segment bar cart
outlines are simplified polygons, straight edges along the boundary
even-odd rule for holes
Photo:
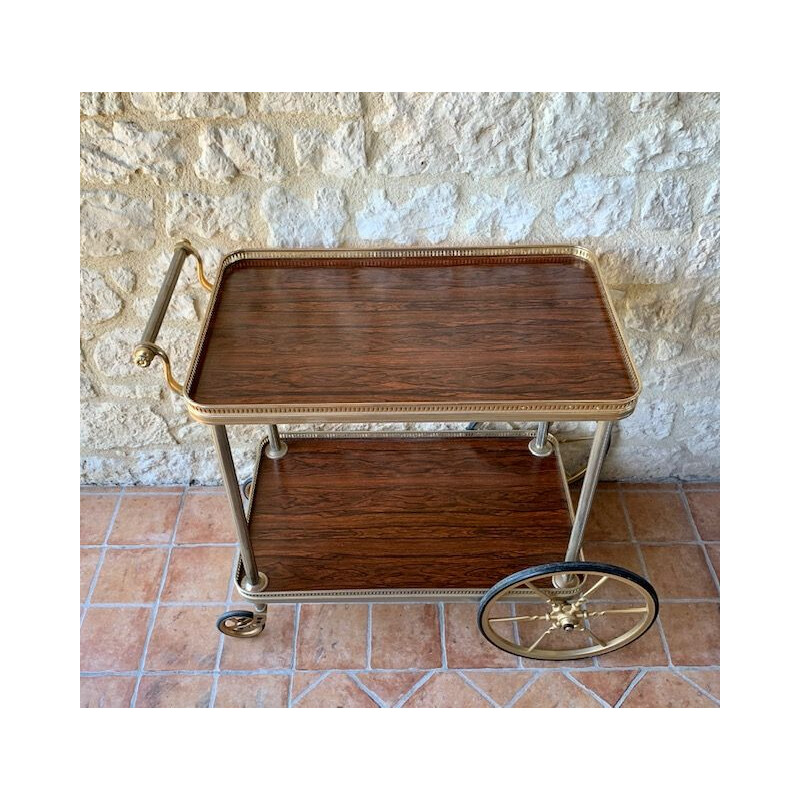
[[[528,658],[558,660],[595,656],[618,649],[645,633],[659,613],[656,593],[644,578],[624,568],[582,559],[584,531],[614,422],[633,413],[641,386],[591,251],[579,246],[366,250],[240,250],[223,258],[214,286],[206,279],[199,253],[185,239],[178,244],[134,360],[142,368],[160,357],[169,387],[181,396],[192,419],[211,428],[238,537],[237,590],[254,609],[227,612],[216,623],[222,634],[255,637],[265,629],[268,603],[477,601],[477,626],[499,649]],[[174,378],[168,354],[155,342],[184,262],[195,258],[199,282],[212,293],[184,386]],[[554,421],[588,421],[596,424],[579,499],[574,510],[558,442],[548,426]],[[247,423],[267,427],[250,483],[240,488],[226,426]],[[279,425],[302,423],[426,423],[443,421],[469,423],[465,429],[428,432],[407,424],[399,431],[280,432]],[[535,422],[535,430],[488,431],[476,426],[489,421]]]

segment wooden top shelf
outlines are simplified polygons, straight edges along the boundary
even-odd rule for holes
[[[233,254],[224,262],[187,383],[189,412],[201,422],[269,422],[407,419],[618,419],[632,412],[640,386],[590,253],[578,247],[489,250],[359,252],[323,251],[311,254],[294,251]]]
[[[572,522],[558,451],[544,459],[532,456],[528,449],[529,438],[466,434],[452,437],[287,438],[288,454],[277,461],[262,457],[256,478],[249,522],[250,537],[259,570],[268,576],[267,592],[329,596],[334,592],[368,592],[378,590],[469,590],[481,593],[509,574],[537,564],[564,560]]]

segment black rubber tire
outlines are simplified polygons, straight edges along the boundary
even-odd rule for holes
[[[491,644],[499,649],[518,655],[501,647],[487,635],[482,622],[484,610],[500,592],[521,581],[528,580],[547,574],[563,572],[571,572],[576,573],[588,571],[604,573],[627,579],[644,589],[653,599],[655,610],[652,620],[634,639],[624,645],[626,646],[642,636],[651,628],[659,614],[659,601],[656,591],[646,579],[631,571],[617,566],[596,562],[581,561],[579,562],[555,562],[525,569],[508,576],[490,588],[482,598],[479,604],[477,616],[478,627],[481,633]]]
[[[225,621],[232,618],[239,618],[254,619],[254,612],[246,610],[241,611],[235,610],[226,612],[217,619],[216,625],[221,634],[228,635],[233,635],[225,629],[224,624]]]

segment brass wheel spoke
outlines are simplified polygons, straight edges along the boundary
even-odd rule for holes
[[[609,579],[609,575],[605,575],[597,581],[589,590],[582,594],[581,601],[585,600],[588,596],[598,588],[606,581]]]
[[[589,634],[592,639],[594,639],[597,643],[603,647],[607,647],[608,643],[601,638],[588,627],[584,627],[583,630]]]
[[[493,623],[498,622],[502,622],[524,620],[545,620],[549,618],[548,615],[528,615],[524,616],[517,616],[501,618],[489,618],[489,622]]]
[[[525,581],[524,584],[526,586],[538,596],[546,602],[549,603],[551,602],[550,598],[545,595],[539,588],[534,585],[529,581]]]
[[[597,617],[609,614],[620,614],[643,613],[648,613],[648,607],[637,607],[635,608],[609,609],[601,611],[587,612],[586,617]]]
[[[556,625],[551,625],[531,646],[527,648],[527,652],[532,652],[547,635],[557,627]]]

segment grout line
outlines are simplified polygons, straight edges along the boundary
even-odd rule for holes
[[[221,664],[222,653],[224,646],[225,635],[220,633],[217,651],[215,659],[210,699],[208,708],[215,708]],[[225,605],[226,609],[231,603],[234,583],[234,579],[237,563],[236,553],[234,555],[226,596],[226,601]]]
[[[291,659],[289,677],[289,692],[287,704],[287,708],[291,707],[294,688],[294,682],[297,666],[297,642],[299,627],[301,604],[294,604],[294,617]]]
[[[513,707],[518,700],[523,696],[534,682],[539,678],[542,673],[542,670],[535,670],[528,680],[523,685],[510,699],[505,706],[507,708]]]
[[[719,706],[720,704],[720,699],[716,697],[706,689],[696,683],[690,678],[678,669],[673,672],[689,683],[700,692]]]
[[[694,531],[698,543],[702,545],[702,552],[713,581],[717,590],[721,595],[720,583],[712,562],[706,548],[705,542],[699,532],[686,496],[684,491],[681,489],[681,496],[685,510],[689,518],[691,526]]]
[[[650,579],[641,547],[641,545],[634,534],[634,528],[626,505],[623,500],[623,514],[631,536],[642,570],[642,574],[650,583]],[[658,631],[667,661],[669,666],[673,666],[670,652],[666,637],[661,621],[660,612],[655,622],[655,626]],[[659,597],[659,607],[663,604]],[[633,681],[636,682],[636,677]]]
[[[224,542],[182,543],[177,542],[173,544],[167,543],[115,544],[89,545],[81,545],[81,549],[96,549],[105,548],[111,550],[130,550],[153,549],[180,549],[220,547],[233,548],[237,547],[236,543]]]
[[[160,605],[160,599],[166,582],[172,554],[171,547],[166,558],[157,595],[151,611],[137,677],[130,703],[131,708],[135,709],[142,676],[144,670],[149,647]],[[180,498],[178,510],[169,543],[174,543],[186,499],[186,488]]]
[[[568,671],[565,669],[560,671],[567,679],[586,692],[600,703],[602,707],[611,708],[610,704],[603,698],[590,688],[586,686],[579,681]]]
[[[288,675],[292,672],[291,667],[276,667],[253,670],[220,669],[220,675],[243,676]],[[646,666],[648,672],[673,672],[687,669],[709,673],[720,672],[720,667],[716,665],[682,665],[678,667],[658,666]],[[210,676],[214,672],[213,668],[202,670],[162,670],[146,669],[142,671],[145,676],[185,675]],[[646,668],[634,666],[593,668],[570,667],[568,671],[590,674],[598,674],[630,671]],[[125,670],[117,671],[110,670],[106,671],[80,671],[80,677],[133,677],[138,675],[138,670]],[[413,667],[401,669],[372,669],[369,674],[386,675],[397,673],[416,673],[423,672],[440,673],[452,671],[439,668],[428,670]],[[469,668],[470,672],[499,675],[519,671],[513,667],[507,668]],[[532,668],[521,670],[539,675],[561,671],[556,668]],[[325,671],[329,674],[347,674],[354,669],[333,668]],[[310,672],[315,670],[300,670],[299,673]]]
[[[372,644],[372,622],[373,604],[368,602],[367,614],[366,639],[366,669],[371,670]]]
[[[432,670],[423,675],[396,703],[394,707],[397,708],[402,708],[404,705],[416,692],[420,688],[430,679],[436,671]],[[440,672],[443,670],[437,670]]]
[[[107,543],[114,526],[121,505],[122,497],[122,492],[120,492],[106,530],[100,549],[100,553],[89,588],[83,602],[85,606],[80,622],[82,627],[83,621],[88,611],[88,607],[91,603],[91,599],[97,583],[99,579],[101,569],[104,563],[105,557],[108,547]]]
[[[363,684],[354,671],[347,671],[346,674],[352,679],[354,683],[372,699],[373,699],[380,708],[385,708],[386,706],[382,698],[373,691]]]
[[[332,671],[326,671],[321,674],[318,679],[307,686],[297,697],[289,699],[289,707],[294,707],[294,704],[301,699],[320,684]],[[344,670],[340,672],[347,674]]]
[[[649,670],[641,669],[639,671],[634,677],[615,704],[613,708],[621,708],[623,704],[637,684],[642,680]]]
[[[491,707],[500,708],[499,704],[494,699],[478,686],[464,674],[463,670],[450,671],[450,675],[454,672],[462,678],[464,682],[480,694],[485,699],[490,703]]]
[[[447,670],[447,659],[445,639],[445,620],[444,603],[438,603],[438,605],[440,641],[442,668]]]

